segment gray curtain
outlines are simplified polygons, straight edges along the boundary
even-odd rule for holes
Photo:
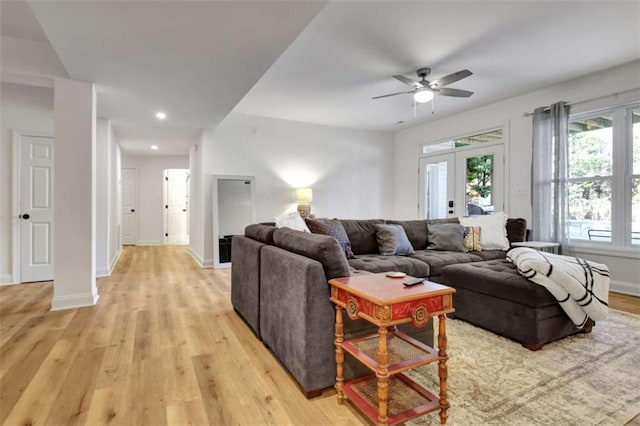
[[[557,242],[564,246],[567,241],[567,229],[566,225],[567,209],[567,186],[568,130],[569,106],[564,102],[559,102],[547,107],[536,108],[533,117],[532,205],[532,239],[538,241],[544,241]]]

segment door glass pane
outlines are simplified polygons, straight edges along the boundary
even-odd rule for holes
[[[633,175],[640,175],[640,110],[635,110],[632,112],[633,130]]]
[[[441,162],[430,163],[425,166],[425,198],[426,202],[425,217],[427,219],[447,218],[447,173],[448,173],[446,160]]]
[[[465,203],[467,210],[467,215],[476,215],[489,214],[493,213],[494,209],[492,198],[493,189],[494,155],[485,155],[483,156],[469,157],[466,161]]]
[[[570,182],[568,186],[569,200],[569,238],[574,239],[581,239],[597,241],[611,241],[611,179],[594,179],[575,182]]]

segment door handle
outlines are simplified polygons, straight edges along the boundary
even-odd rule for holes
[[[135,209],[131,209],[131,212],[135,212]]]
[[[184,209],[181,211],[185,212],[188,210]]]
[[[30,215],[28,214],[22,214],[24,215],[20,215],[19,217],[26,220],[30,218]]]

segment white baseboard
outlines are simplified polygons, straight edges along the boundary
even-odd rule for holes
[[[112,274],[122,254],[122,247],[120,247],[114,258],[111,262],[109,273],[110,274]]]
[[[213,259],[204,259],[190,247],[189,246],[188,251],[188,252],[196,262],[201,268],[208,268],[213,267]]]
[[[633,283],[629,282],[619,281],[612,280],[610,284],[610,290],[614,292],[640,297],[640,284]]]
[[[58,297],[54,297],[52,301],[51,311],[56,311],[61,310],[78,308],[92,306],[96,305],[99,298],[99,294],[85,293],[81,293],[83,294],[78,294]]]
[[[9,285],[14,284],[13,281],[12,276],[9,274],[2,274],[4,275],[0,275],[0,285]]]
[[[97,268],[96,271],[96,278],[109,277],[110,275],[110,271],[106,268]]]
[[[140,240],[142,241],[138,241],[136,245],[139,246],[159,246],[163,245],[161,241],[155,240]]]

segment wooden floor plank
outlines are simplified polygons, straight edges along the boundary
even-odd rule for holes
[[[307,400],[278,362],[233,310],[230,303],[231,269],[212,270],[199,268],[183,246],[125,247],[121,259],[111,276],[97,280],[100,298],[96,307],[50,312],[52,282],[0,287],[0,424],[164,425],[247,424],[321,424],[358,425],[366,422],[352,407],[336,405],[334,390],[327,390],[318,398]],[[610,293],[610,307],[640,314],[640,298]]]

